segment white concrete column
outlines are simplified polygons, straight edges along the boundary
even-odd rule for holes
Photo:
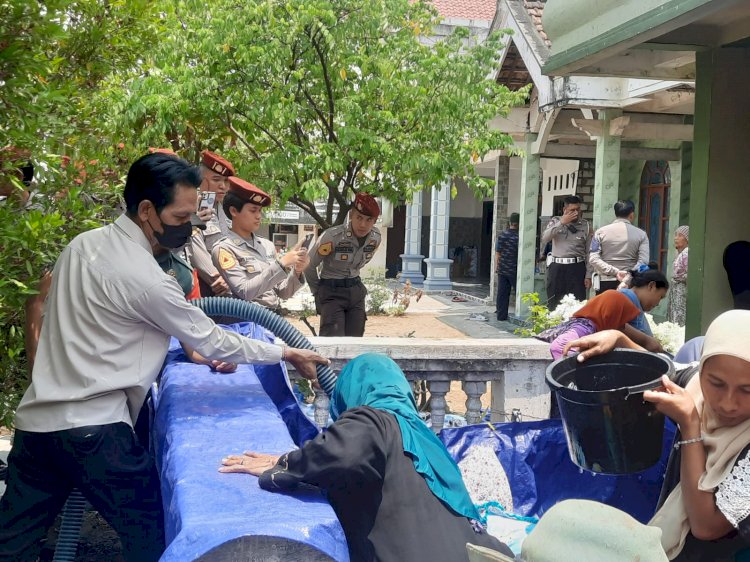
[[[410,279],[412,286],[423,287],[424,277],[422,273],[422,262],[425,256],[421,254],[422,207],[422,192],[420,191],[413,194],[412,202],[406,205],[405,243],[404,244],[405,253],[400,255],[402,262],[402,269],[400,277],[400,281],[403,283]]]
[[[535,270],[537,255],[537,236],[540,181],[540,154],[533,154],[533,144],[537,136],[536,134],[526,134],[525,156],[523,160],[520,209],[519,240],[515,315],[523,318],[527,315],[528,305],[522,301],[522,295],[534,292]]]
[[[432,188],[431,197],[430,232],[429,258],[425,259],[427,266],[427,275],[424,281],[424,288],[428,290],[452,290],[452,283],[450,279],[450,268],[453,260],[448,259],[448,245],[451,193],[450,182],[444,182],[442,186]]]

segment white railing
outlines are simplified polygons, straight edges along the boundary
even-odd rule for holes
[[[309,339],[320,353],[331,360],[333,369],[337,374],[349,360],[363,353],[374,352],[386,354],[396,362],[411,381],[426,380],[431,397],[430,408],[433,429],[437,432],[443,427],[446,411],[446,397],[452,381],[461,381],[466,398],[466,418],[468,423],[478,423],[481,418],[481,397],[486,391],[488,381],[491,386],[491,419],[496,422],[517,419],[544,419],[549,416],[550,394],[544,378],[546,368],[551,360],[547,344],[533,339],[516,338],[500,339],[440,339],[367,337],[363,338],[334,338],[314,337]]]

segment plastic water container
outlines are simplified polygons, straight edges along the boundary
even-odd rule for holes
[[[328,426],[329,418],[329,406],[330,404],[329,397],[321,390],[316,391],[313,403],[314,409],[314,423],[320,428],[324,428]]]
[[[658,355],[634,350],[615,350],[610,353],[592,358],[583,363],[578,362],[575,356],[560,359],[549,366],[546,373],[547,383],[556,394],[571,459],[577,466],[593,472],[611,474],[624,474],[642,471],[657,463],[662,453],[663,435],[665,419],[652,404],[643,400],[643,392],[660,387],[662,375],[673,376],[674,368],[670,361]]]

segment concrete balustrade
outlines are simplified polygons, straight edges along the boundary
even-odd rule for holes
[[[431,397],[430,408],[433,429],[437,432],[443,427],[446,411],[446,397],[452,381],[461,381],[466,397],[466,418],[468,423],[478,423],[481,419],[481,398],[487,387],[487,382],[491,383],[491,418],[493,422],[511,421],[511,417],[523,419],[546,419],[550,414],[550,393],[544,379],[546,366],[551,362],[547,344],[533,339],[514,338],[510,339],[442,339],[365,337],[361,338],[337,338],[311,337],[310,341],[322,355],[330,359],[332,368],[337,374],[349,360],[363,353],[371,352],[382,353],[392,358],[401,368],[409,380],[426,380]]]

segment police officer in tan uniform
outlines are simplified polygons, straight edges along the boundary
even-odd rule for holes
[[[271,204],[271,197],[251,183],[233,176],[229,178],[229,190],[222,202],[223,211],[231,220],[232,227],[227,237],[214,244],[212,252],[213,262],[235,297],[255,302],[273,310],[279,310],[281,299],[289,299],[306,281],[303,273],[309,262],[307,250],[300,247],[300,243],[278,259],[272,242],[255,234],[261,225],[263,209]]]
[[[230,290],[225,281],[213,263],[211,253],[214,245],[221,239],[228,235],[231,227],[231,220],[225,213],[221,204],[228,189],[228,178],[235,175],[235,171],[231,163],[212,152],[205,150],[202,154],[200,169],[202,180],[200,192],[215,192],[216,196],[212,216],[208,219],[205,230],[194,229],[190,242],[189,257],[192,265],[197,270],[200,281],[201,295],[206,296],[229,296]]]
[[[614,208],[616,218],[614,222],[599,228],[594,234],[591,244],[589,260],[599,279],[594,287],[597,294],[607,290],[617,289],[620,283],[626,279],[630,270],[636,269],[649,263],[650,250],[648,237],[646,232],[632,224],[635,207],[632,201],[622,200],[615,203]]]
[[[546,275],[547,305],[550,310],[554,310],[566,294],[573,294],[577,300],[582,301],[587,299],[587,291],[591,286],[591,267],[588,262],[588,256],[592,230],[589,222],[581,217],[581,200],[576,196],[565,196],[564,201],[563,213],[561,217],[553,217],[549,222],[541,237],[541,247],[552,242],[552,251]]]
[[[320,336],[345,336],[362,337],[367,319],[365,302],[367,291],[359,276],[360,269],[370,261],[380,245],[381,233],[374,225],[380,213],[380,208],[373,197],[364,193],[358,193],[349,214],[349,221],[345,224],[330,228],[320,236],[310,251],[310,263],[305,272],[307,280],[316,300],[316,306],[321,316]],[[320,264],[321,268],[319,277],[317,269]]]

